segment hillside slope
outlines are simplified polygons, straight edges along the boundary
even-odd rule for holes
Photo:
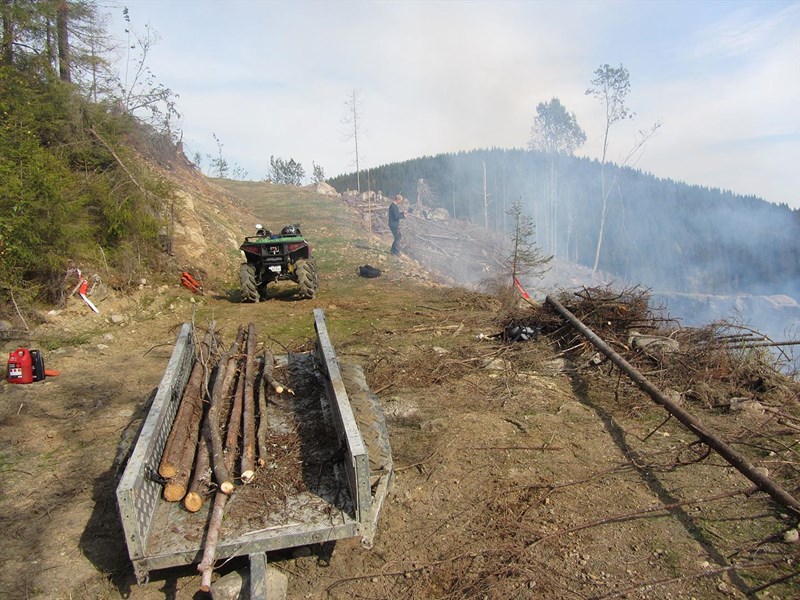
[[[380,396],[387,415],[396,473],[371,551],[349,542],[338,544],[328,567],[306,551],[270,556],[270,562],[289,577],[289,598],[573,598],[577,597],[728,598],[788,574],[798,551],[782,537],[797,521],[774,508],[761,494],[740,495],[749,483],[718,458],[701,459],[690,435],[631,388],[585,359],[555,349],[553,338],[512,345],[487,337],[500,331],[510,308],[496,298],[445,286],[411,258],[389,255],[390,238],[368,232],[354,208],[309,190],[246,181],[184,182],[184,203],[177,211],[174,257],[208,280],[207,294],[195,297],[175,281],[158,287],[145,282],[135,295],[101,301],[97,316],[76,299],[24,340],[5,340],[4,353],[22,343],[44,349],[47,365],[62,374],[33,385],[0,385],[0,472],[4,477],[0,502],[0,596],[12,598],[197,598],[200,580],[191,567],[154,573],[149,585],[135,586],[115,506],[114,490],[125,455],[169,357],[178,324],[192,320],[200,326],[214,319],[230,343],[239,324],[255,322],[261,338],[275,353],[306,350],[313,335],[312,309],[322,307],[339,358],[364,365],[370,387]],[[299,222],[321,265],[321,287],[316,300],[298,300],[290,284],[275,287],[270,300],[255,305],[236,302],[237,241],[257,220],[272,228]],[[733,436],[774,422],[768,411],[751,404],[746,411],[708,410],[703,417]],[[795,597],[799,588],[790,580],[768,587],[769,598]],[[774,457],[759,455],[770,470],[790,461],[793,450],[777,448]],[[359,278],[355,269],[364,263],[380,267],[383,275],[375,279]]]

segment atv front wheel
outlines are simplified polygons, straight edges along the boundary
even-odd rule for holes
[[[240,274],[241,294],[242,302],[259,302],[259,291],[256,282],[256,273],[255,266],[248,263],[243,263],[240,267]]]
[[[300,259],[295,264],[294,268],[301,295],[305,298],[311,299],[315,297],[318,286],[318,279],[316,263],[313,259]]]

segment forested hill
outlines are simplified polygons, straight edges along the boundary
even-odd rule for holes
[[[536,151],[493,149],[437,155],[386,165],[361,174],[361,189],[381,190],[386,196],[401,193],[414,203],[420,194],[426,206],[445,207],[452,215],[507,233],[510,227],[506,210],[514,199],[521,198],[535,222],[538,246],[548,254],[605,271],[632,283],[677,292],[725,294],[739,293],[800,295],[800,211],[749,196],[662,179],[634,169],[604,165],[607,194],[606,217],[600,249],[597,255],[603,205],[600,162],[571,156],[551,162],[548,155]],[[328,180],[337,190],[356,189],[356,174],[347,174]]]

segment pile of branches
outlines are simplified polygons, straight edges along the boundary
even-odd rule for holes
[[[639,287],[614,290],[609,287],[596,287],[561,293],[557,298],[559,302],[624,358],[663,388],[671,388],[710,407],[720,406],[732,398],[752,398],[757,396],[766,401],[798,396],[798,383],[780,367],[789,361],[785,354],[769,352],[775,345],[762,333],[725,321],[720,321],[698,328],[682,328],[676,319],[670,317],[663,306],[652,306],[650,291]],[[605,362],[591,344],[545,303],[521,320],[517,314],[514,324],[527,324],[537,327],[554,342],[563,354],[587,359],[590,365],[599,365]]]
[[[201,588],[208,592],[225,504],[236,489],[235,479],[246,485],[254,480],[257,465],[263,466],[268,461],[266,404],[267,388],[279,393],[293,392],[273,377],[274,357],[268,349],[264,348],[259,359],[256,355],[257,337],[255,325],[240,326],[235,340],[229,349],[221,355],[213,321],[207,330],[181,400],[161,458],[158,473],[165,481],[163,496],[169,502],[182,502],[188,512],[200,511],[206,498],[213,498],[203,558],[198,568],[202,576]],[[264,393],[258,395],[258,408],[255,391],[260,381],[264,386]],[[213,373],[213,387],[208,388]]]

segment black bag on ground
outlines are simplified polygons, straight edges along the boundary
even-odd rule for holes
[[[364,265],[358,267],[357,271],[360,276],[368,278],[375,278],[381,275],[381,271],[376,268],[369,265]]]

